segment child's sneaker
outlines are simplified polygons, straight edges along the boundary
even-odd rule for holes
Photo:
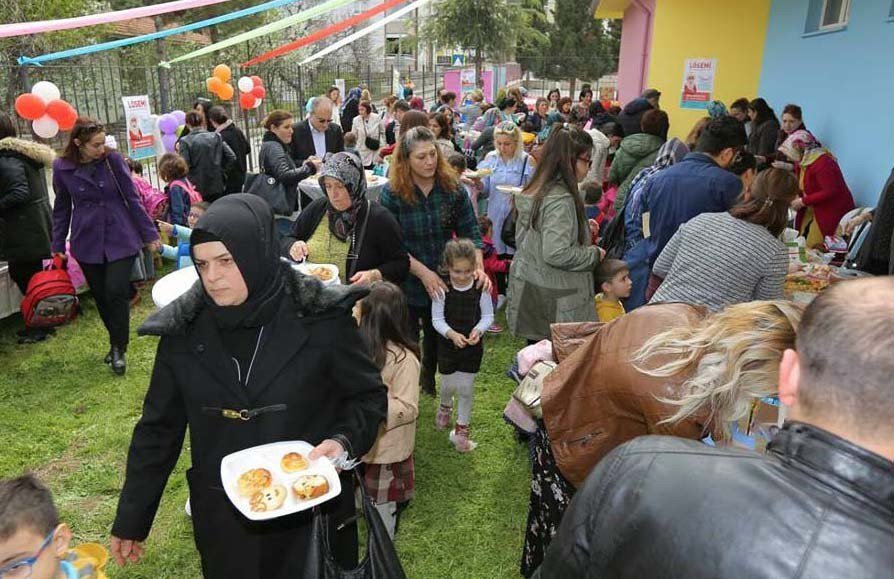
[[[506,295],[502,294],[498,294],[496,308],[497,311],[501,310],[505,305],[507,300],[507,299]]]
[[[450,426],[452,419],[451,421],[452,408],[440,404],[435,419],[435,426],[437,430],[442,431],[446,429]]]
[[[449,439],[454,445],[457,451],[461,453],[469,453],[477,447],[477,443],[470,439],[470,431],[469,426],[457,424],[455,429],[450,432]]]
[[[498,334],[502,332],[503,330],[502,326],[498,324],[494,323],[488,328],[487,332],[493,334]]]

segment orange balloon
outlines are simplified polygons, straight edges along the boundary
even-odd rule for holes
[[[47,104],[46,109],[46,114],[56,121],[61,130],[70,130],[74,125],[77,118],[77,113],[73,106],[61,99],[57,99]]]
[[[213,76],[220,79],[221,82],[226,83],[231,80],[231,70],[227,65],[221,64],[214,67],[213,72]]]
[[[241,93],[239,99],[240,107],[243,109],[250,109],[254,107],[256,100],[255,96],[251,93]]]
[[[206,87],[212,94],[216,94],[220,91],[224,84],[217,76],[212,76],[206,80]]]
[[[43,116],[46,111],[46,103],[38,96],[31,93],[25,93],[16,98],[14,107],[17,113],[23,118],[29,120],[35,120]]]
[[[221,100],[231,100],[235,93],[234,88],[229,84],[223,84],[217,94]]]

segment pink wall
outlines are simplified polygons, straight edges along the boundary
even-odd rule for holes
[[[446,90],[456,93],[458,97],[458,103],[461,102],[463,94],[470,91],[472,87],[463,88],[461,81],[461,71],[460,69],[446,71],[443,76],[443,85]],[[486,102],[493,102],[494,91],[493,90],[493,70],[482,70],[482,77],[484,84],[483,91],[485,95]]]
[[[630,101],[638,97],[647,86],[649,56],[651,47],[652,24],[656,0],[632,0],[624,13],[619,63],[618,82],[619,100],[623,106]]]

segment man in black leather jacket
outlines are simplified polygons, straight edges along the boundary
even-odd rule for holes
[[[536,577],[551,578],[811,579],[868,579],[894,576],[894,398],[891,387],[894,370],[894,281],[888,277],[835,284],[806,309],[798,332],[797,351],[787,350],[780,365],[780,400],[788,409],[789,420],[772,441],[765,456],[669,437],[647,436],[620,446],[599,463],[573,501]]]

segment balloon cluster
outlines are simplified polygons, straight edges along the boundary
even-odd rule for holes
[[[263,86],[261,78],[257,76],[243,76],[238,80],[237,85],[241,93],[239,99],[241,109],[251,109],[258,108],[266,95],[266,90]]]
[[[230,68],[227,65],[221,64],[214,67],[212,76],[206,80],[206,86],[208,90],[222,100],[227,101],[232,99],[235,93],[233,86],[229,82],[232,77]]]
[[[72,105],[61,99],[61,94],[58,88],[53,82],[41,81],[34,85],[30,93],[22,94],[16,98],[14,107],[19,116],[32,122],[32,129],[35,135],[47,139],[54,137],[61,130],[67,131],[73,128],[78,116],[77,112]]]
[[[175,110],[159,117],[157,123],[159,130],[162,134],[161,138],[165,151],[170,153],[175,151],[175,146],[180,132],[185,124],[185,112],[181,110]]]

